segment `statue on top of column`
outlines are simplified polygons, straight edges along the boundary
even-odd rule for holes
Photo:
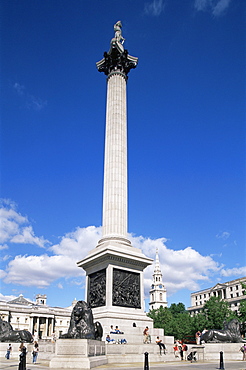
[[[125,39],[122,35],[122,30],[121,32],[122,26],[122,25],[121,21],[118,21],[114,26],[115,36],[111,41],[111,48],[117,47],[116,48],[120,51],[118,52],[122,52],[124,51],[124,47],[123,44],[125,40]]]
[[[125,39],[122,35],[122,24],[120,20],[114,24],[114,28],[115,34],[110,43],[110,49],[108,52],[104,52],[104,58],[96,63],[97,68],[99,72],[104,72],[104,74],[108,76],[112,72],[120,72],[126,76],[132,68],[136,68],[139,59],[128,54],[128,50],[124,49],[123,42],[124,44]]]

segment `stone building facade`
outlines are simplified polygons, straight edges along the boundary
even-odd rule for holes
[[[228,282],[215,284],[215,286],[207,289],[191,293],[191,306],[187,308],[191,315],[199,313],[202,309],[207,301],[213,296],[219,297],[224,300],[228,302],[229,306],[232,311],[238,311],[241,301],[246,299],[246,295],[244,295],[244,290],[242,287],[241,283],[246,284],[246,277],[241,277],[243,278],[236,279]]]
[[[22,295],[10,301],[0,301],[0,315],[3,320],[9,322],[12,326],[14,330],[27,330],[41,339],[50,339],[59,338],[59,335],[67,332],[69,326],[72,309],[76,303],[75,299],[69,308],[53,307],[47,306],[47,296],[45,295],[37,294],[35,302],[25,298]]]

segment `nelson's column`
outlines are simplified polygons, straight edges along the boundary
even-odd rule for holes
[[[96,63],[98,71],[103,72],[107,77],[106,131],[105,140],[104,175],[102,237],[97,246],[82,260],[78,262],[78,266],[86,270],[86,295],[85,300],[92,306],[94,318],[99,321],[105,328],[111,325],[118,325],[123,329],[135,324],[139,327],[147,325],[152,328],[152,321],[144,312],[144,290],[143,271],[148,265],[152,264],[152,260],[144,255],[141,250],[132,246],[127,234],[127,226],[128,216],[127,207],[128,203],[127,198],[127,112],[126,85],[129,71],[137,66],[138,58],[130,56],[123,45],[124,41],[121,30],[122,26],[119,20],[114,26],[115,35],[110,44],[110,50],[104,53],[104,58]]]

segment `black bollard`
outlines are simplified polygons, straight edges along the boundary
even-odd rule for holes
[[[144,366],[144,370],[149,370],[149,365],[148,356],[148,352],[146,352],[144,353],[145,357]]]
[[[21,354],[19,356],[19,361],[20,359],[19,363],[18,370],[26,370],[26,349],[24,346],[21,351]]]
[[[222,370],[224,370],[223,356],[223,352],[221,350],[220,355],[220,365],[219,369]]]

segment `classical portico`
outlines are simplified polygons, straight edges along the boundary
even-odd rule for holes
[[[113,325],[118,323],[122,326],[128,326],[137,323],[152,326],[152,320],[146,317],[144,310],[144,290],[143,271],[148,265],[152,264],[152,260],[144,255],[141,250],[132,246],[127,234],[128,214],[127,149],[127,91],[126,86],[130,70],[136,68],[139,59],[129,55],[123,45],[124,41],[121,30],[122,26],[120,21],[114,25],[115,35],[111,41],[109,51],[104,53],[104,58],[96,63],[98,71],[104,73],[107,77],[106,129],[105,136],[104,177],[103,198],[102,237],[97,246],[82,260],[78,262],[78,266],[86,270],[86,295],[85,300],[91,305],[95,319],[100,321],[105,326]]]

